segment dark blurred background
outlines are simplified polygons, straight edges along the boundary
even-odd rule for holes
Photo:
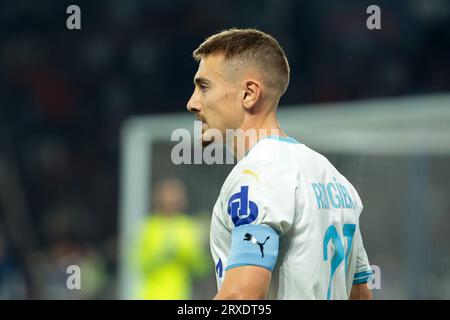
[[[194,49],[210,34],[231,27],[256,27],[275,36],[286,51],[292,70],[290,86],[280,104],[293,105],[448,92],[450,87],[450,2],[445,0],[366,1],[354,0],[328,1],[321,0],[309,1],[280,0],[252,1],[161,0],[90,1],[0,1],[0,285],[0,298],[71,298],[65,287],[65,266],[72,263],[81,265],[89,282],[89,290],[81,290],[75,298],[100,299],[117,297],[117,268],[119,132],[124,119],[132,115],[183,112],[193,88],[192,79],[197,67],[191,56]],[[371,31],[366,28],[366,7],[374,3],[381,7],[382,29]],[[66,9],[71,3],[81,7],[81,30],[68,30]]]

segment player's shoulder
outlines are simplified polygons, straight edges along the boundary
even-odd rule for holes
[[[259,164],[264,165],[268,164],[275,165],[283,165],[294,164],[293,153],[300,150],[300,149],[303,144],[293,138],[289,137],[269,136],[258,141],[249,151],[247,155],[239,164],[243,165],[252,164]]]
[[[269,137],[259,141],[249,152],[248,155],[237,165],[244,166],[252,165],[267,168],[272,168],[276,171],[282,170],[284,171],[288,170],[291,172],[305,170],[321,170],[328,167],[334,167],[328,159],[324,155],[293,138],[289,137]]]

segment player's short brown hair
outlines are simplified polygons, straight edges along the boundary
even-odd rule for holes
[[[205,57],[212,54],[223,54],[226,61],[232,60],[242,62],[253,63],[266,73],[267,84],[279,90],[281,96],[285,92],[289,84],[290,72],[289,64],[285,54],[278,42],[271,36],[261,31],[254,29],[240,29],[232,28],[213,35],[209,37],[193,52],[193,56],[196,61],[199,61]]]

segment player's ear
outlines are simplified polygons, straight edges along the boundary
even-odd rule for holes
[[[253,108],[256,104],[260,98],[261,94],[261,83],[260,83],[256,80],[252,79],[248,79],[244,81],[244,84],[242,92],[242,103],[245,109],[249,110]]]

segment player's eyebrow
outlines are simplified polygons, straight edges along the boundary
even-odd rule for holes
[[[205,78],[201,77],[195,77],[194,80],[194,84],[198,85],[203,84],[204,84],[208,85],[212,83],[211,81]]]

